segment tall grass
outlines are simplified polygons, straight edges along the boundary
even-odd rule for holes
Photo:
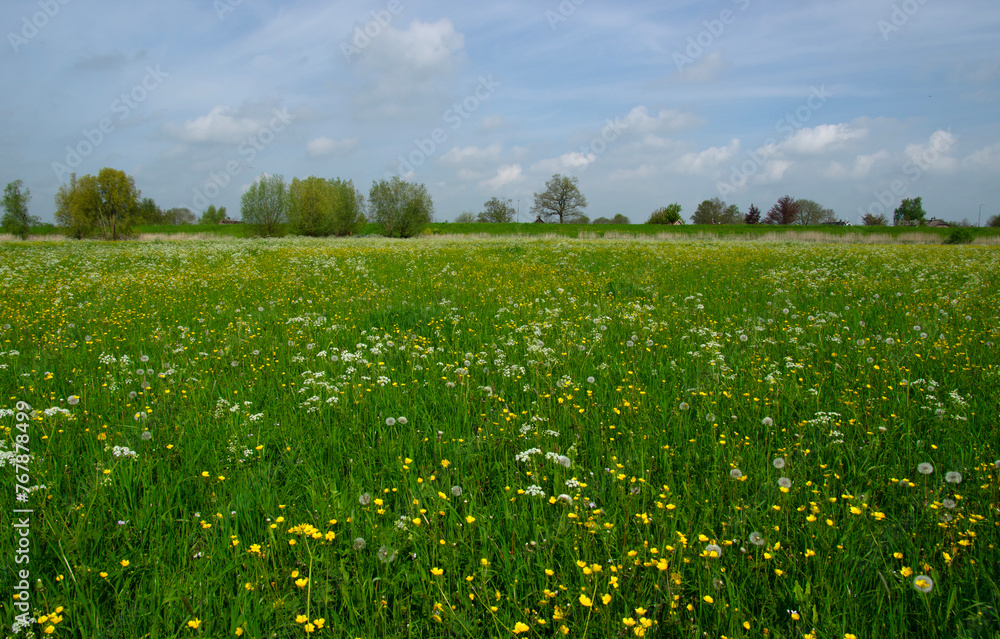
[[[997,347],[1000,305],[995,247],[506,238],[412,241],[382,239],[4,244],[0,250],[0,383],[5,390],[0,421],[0,491],[15,494],[16,401],[30,403],[31,582],[32,633],[72,637],[455,637],[459,636],[996,637],[1000,626],[1000,469]],[[6,524],[0,536],[0,623],[7,635],[15,621],[15,535]]]

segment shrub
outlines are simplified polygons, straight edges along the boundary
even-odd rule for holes
[[[946,244],[971,244],[975,236],[969,228],[959,227],[953,229],[946,238],[944,242]]]

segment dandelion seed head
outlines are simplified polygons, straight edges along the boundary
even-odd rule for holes
[[[947,483],[960,484],[963,480],[962,476],[959,472],[951,471],[946,474],[945,479]]]
[[[751,544],[758,546],[764,545],[764,539],[760,533],[755,531],[750,534],[748,539]]]
[[[913,582],[914,588],[923,593],[928,593],[932,591],[934,584],[932,578],[926,575],[918,575]]]
[[[933,473],[933,466],[929,463],[925,462],[918,465],[917,469],[920,474],[927,475]]]
[[[452,487],[450,491],[451,493],[454,497],[458,497],[462,495],[463,491],[462,487],[457,485]]]
[[[363,506],[367,506],[371,504],[372,498],[371,494],[366,492],[360,495],[358,499],[359,503]]]
[[[356,552],[364,549],[366,545],[366,540],[358,536],[353,542],[353,548]]]
[[[729,474],[731,478],[737,480],[743,478],[743,472],[738,468],[731,469]]]
[[[949,498],[947,498],[942,501],[942,505],[947,509],[954,509],[957,505],[956,501]]]
[[[710,544],[705,547],[705,556],[712,558],[721,558],[722,548],[715,544]]]
[[[791,488],[792,482],[789,478],[785,477],[781,477],[778,481],[778,485],[783,488]]]
[[[762,419],[762,424],[767,427],[771,427],[773,424],[773,419],[770,417],[766,417]]]
[[[391,426],[395,425],[396,421],[395,418],[390,417],[385,419],[385,425],[387,426]]]
[[[785,461],[782,457],[777,457],[772,462],[774,468],[778,469],[782,469],[786,466]]]

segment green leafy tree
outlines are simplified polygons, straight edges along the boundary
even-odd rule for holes
[[[744,223],[749,225],[753,225],[761,223],[761,213],[759,209],[755,205],[751,204],[746,215],[744,217]]]
[[[381,225],[387,237],[411,237],[419,233],[426,224],[430,223],[433,218],[433,202],[425,186],[404,181],[398,176],[393,176],[391,180],[380,180],[372,184],[369,196],[369,205],[373,221]]]
[[[837,222],[834,211],[825,207],[814,201],[806,199],[795,200],[799,207],[799,213],[797,223],[801,225],[817,225],[833,223]]]
[[[565,177],[557,173],[546,184],[546,188],[543,192],[534,194],[534,202],[531,212],[544,221],[550,221],[555,217],[559,223],[575,223],[583,214],[581,210],[587,206],[587,201],[578,188],[578,177]]]
[[[331,184],[323,178],[311,176],[302,180],[294,177],[288,187],[288,205],[287,212],[289,227],[292,234],[317,237],[329,236],[333,233],[334,199]]]
[[[893,221],[894,225],[912,226],[921,225],[925,223],[926,214],[922,206],[922,197],[903,199],[899,207],[894,210]]]
[[[287,213],[288,204],[287,187],[281,175],[267,175],[262,173],[241,197],[241,215],[250,233],[258,236],[269,237],[279,236],[283,234],[288,220]]]
[[[356,189],[351,180],[337,179],[328,180],[329,189],[333,205],[332,209],[333,215],[331,229],[333,234],[339,236],[350,236],[359,233],[366,223],[366,201],[363,193]]]
[[[995,228],[1000,228],[1000,213],[989,218],[987,222],[987,226]]]
[[[22,180],[16,180],[6,185],[2,201],[2,207],[4,211],[0,224],[5,232],[19,236],[23,240],[27,240],[32,226],[36,226],[41,222],[37,217],[29,214],[28,208],[31,198],[30,189],[26,188],[22,191],[23,184]]]
[[[96,178],[91,175],[85,175],[78,179],[74,172],[69,183],[61,185],[55,197],[56,210],[55,217],[57,224],[68,232],[70,236],[76,239],[82,239],[93,234],[96,229],[96,213],[99,205]]]
[[[476,214],[471,211],[464,211],[455,218],[455,223],[474,223],[478,220]]]
[[[865,226],[888,226],[888,219],[884,214],[875,215],[871,213],[866,213],[862,218],[862,224]]]
[[[612,218],[611,222],[615,224],[631,224],[630,219],[626,216],[620,213],[618,213]]]
[[[189,209],[185,207],[176,207],[168,210],[163,213],[163,224],[176,226],[179,225],[187,225],[194,224],[196,220],[195,214]]]
[[[225,207],[217,208],[213,203],[207,207],[199,219],[199,224],[206,225],[215,225],[225,218]]]
[[[478,214],[477,222],[494,223],[509,223],[513,221],[516,211],[510,198],[501,199],[496,197],[491,197],[484,205],[484,210]]]
[[[603,216],[597,218],[592,221],[592,224],[596,225],[603,224],[613,224],[612,219]]]
[[[130,234],[138,212],[140,192],[136,187],[134,179],[121,170],[105,167],[97,174],[96,183],[98,208],[95,217],[98,229],[104,239],[113,240],[126,239]]]
[[[681,205],[677,203],[672,204],[655,210],[645,224],[653,224],[672,225],[683,221],[681,214],[682,209]]]
[[[721,220],[727,204],[717,197],[712,199],[701,202],[692,216],[692,224],[722,224]]]
[[[719,224],[732,225],[744,224],[744,216],[740,213],[738,205],[733,204],[727,206],[723,211],[718,221]]]
[[[142,199],[139,203],[136,214],[136,220],[139,224],[158,225],[163,224],[164,213],[151,197]]]
[[[799,212],[799,207],[796,201],[787,195],[781,197],[769,211],[764,221],[765,224],[791,225],[795,223],[798,218]]]

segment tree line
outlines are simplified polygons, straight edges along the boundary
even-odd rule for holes
[[[398,177],[374,182],[366,196],[349,180],[311,176],[286,183],[282,176],[260,175],[242,196],[240,212],[249,234],[263,236],[300,235],[308,237],[357,235],[368,221],[381,225],[383,234],[390,237],[413,237],[433,220],[434,205],[425,185],[405,181]],[[217,224],[229,220],[226,208],[211,205],[199,216],[184,207],[162,210],[151,197],[142,198],[133,178],[121,170],[105,167],[97,175],[71,176],[69,183],[61,185],[55,197],[55,221],[73,238],[99,237],[113,240],[131,237],[135,225]],[[764,214],[752,203],[745,213],[717,197],[702,201],[691,216],[691,224],[745,224],[802,225],[847,224],[837,220],[834,211],[808,199],[797,199],[785,194]],[[586,224],[630,224],[630,219],[621,214],[592,220],[583,212],[588,204],[576,178],[556,174],[536,194],[530,211],[536,222]],[[8,184],[2,199],[3,215],[0,225],[4,231],[26,239],[31,228],[41,222],[27,211],[32,196],[20,179]],[[486,201],[478,214],[466,210],[455,222],[512,223],[517,213],[510,198],[493,197]],[[920,197],[904,199],[893,213],[893,226],[918,226],[928,223]],[[685,224],[681,204],[675,203],[653,210],[645,224]],[[865,226],[888,226],[888,217],[866,213],[861,220]],[[987,225],[1000,228],[1000,214],[990,217]]]

